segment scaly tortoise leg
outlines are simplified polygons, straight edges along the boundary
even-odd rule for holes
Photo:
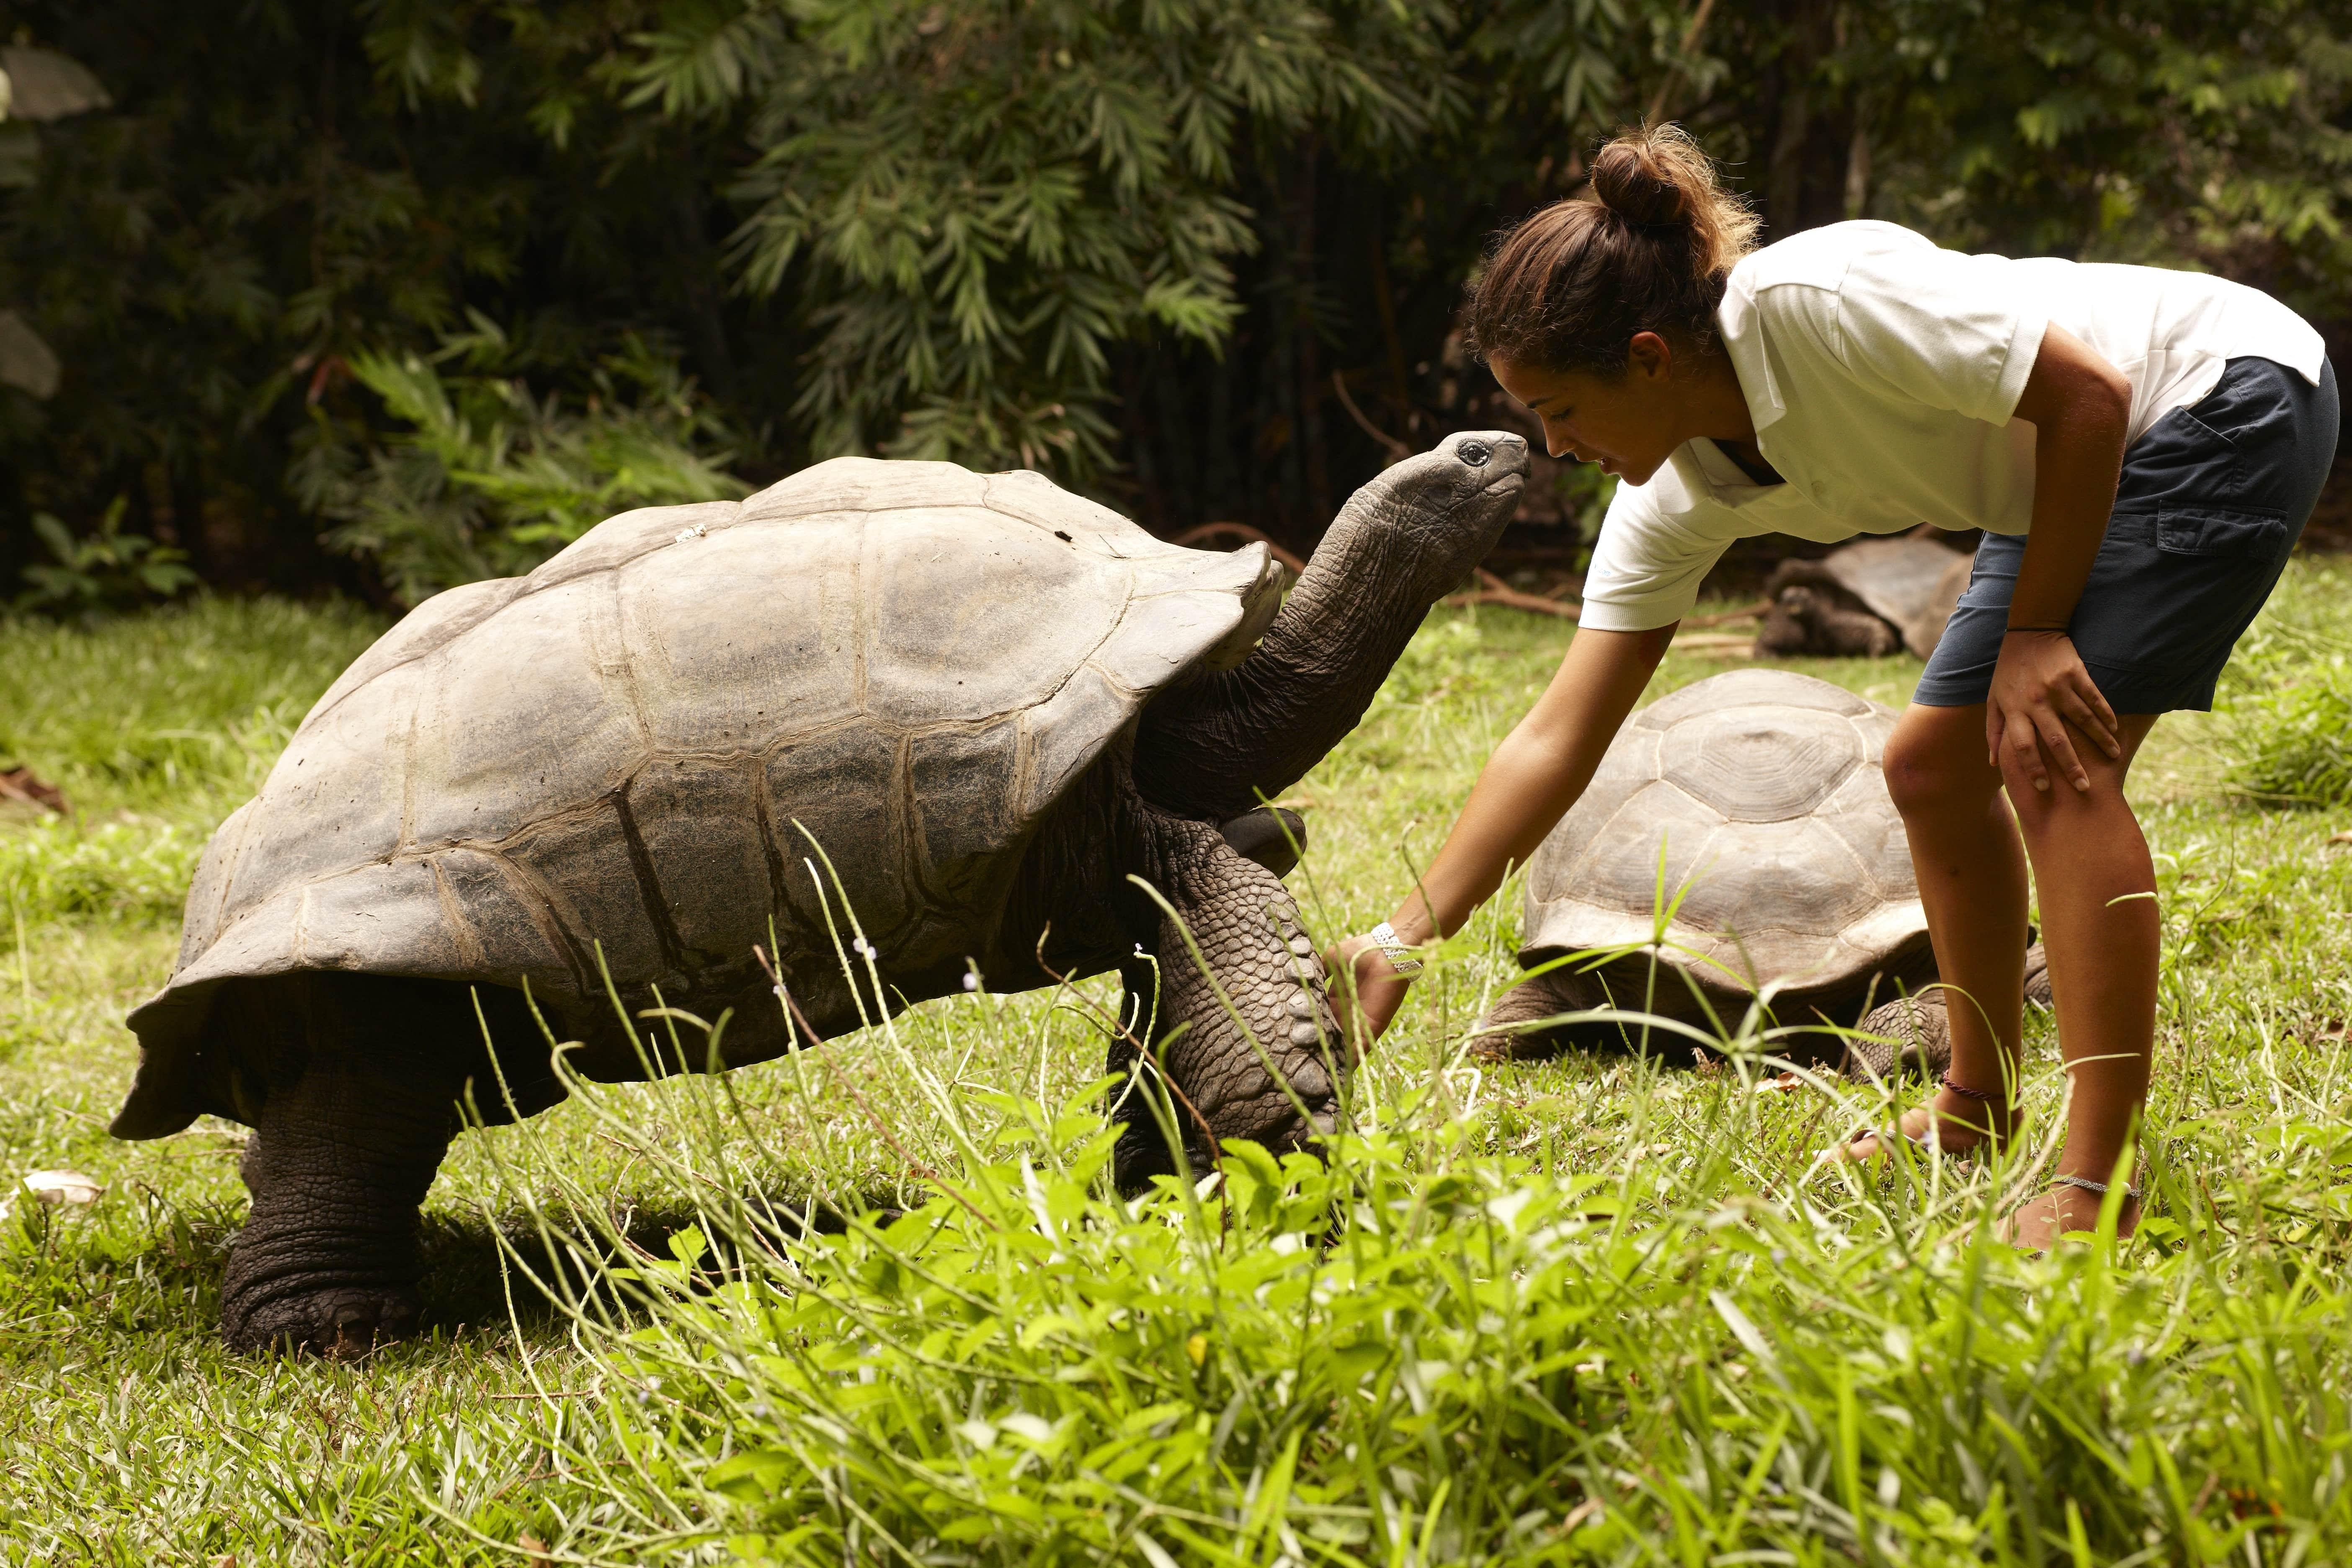
[[[445,983],[340,973],[306,973],[262,988],[240,1011],[249,1025],[271,1032],[274,1071],[240,1170],[253,1198],[249,1218],[233,1247],[223,1285],[222,1332],[231,1349],[288,1349],[348,1357],[415,1332],[419,1310],[418,1208],[459,1122],[456,1105],[465,1084],[466,1040],[453,1032],[475,1025],[465,988]]]
[[[1276,1154],[1308,1147],[1337,1125],[1347,1048],[1325,992],[1323,966],[1288,891],[1270,871],[1236,853],[1213,827],[1144,809],[1158,874],[1150,878],[1176,912],[1161,916],[1151,964],[1131,960],[1126,967],[1132,1035],[1150,1027],[1154,1053],[1165,1073],[1187,1157],[1197,1173],[1213,1163],[1225,1139],[1253,1140]],[[1132,1192],[1177,1167],[1159,1122],[1140,1096],[1158,1092],[1148,1073],[1131,1085],[1114,1169],[1119,1187]],[[1114,1037],[1107,1070],[1126,1077],[1137,1068],[1136,1040]]]

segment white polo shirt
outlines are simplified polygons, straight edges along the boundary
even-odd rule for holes
[[[1751,254],[1733,268],[1717,319],[1768,460],[1787,483],[1759,487],[1709,440],[1685,443],[1645,485],[1621,485],[1606,514],[1583,589],[1582,626],[1635,631],[1671,624],[1690,612],[1703,577],[1735,539],[1776,532],[1825,542],[1905,531],[1922,523],[2021,536],[2030,527],[2035,469],[2033,425],[2012,416],[2049,323],[2058,322],[2114,364],[2134,387],[2127,441],[2135,441],[2164,414],[2205,397],[2231,357],[2266,356],[2318,383],[2326,351],[2319,334],[2295,313],[2262,292],[2210,275],[2142,267],[1963,255],[1891,223],[1856,220],[1803,232]]]

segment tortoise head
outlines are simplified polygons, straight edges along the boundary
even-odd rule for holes
[[[1368,577],[1383,579],[1378,586],[1402,595],[1415,623],[1433,600],[1462,583],[1491,549],[1515,509],[1529,468],[1528,443],[1517,434],[1490,431],[1454,433],[1432,449],[1391,466],[1356,492],[1335,521],[1299,585],[1307,592],[1326,566],[1358,593],[1372,585]],[[1409,563],[1407,580],[1385,581]]]

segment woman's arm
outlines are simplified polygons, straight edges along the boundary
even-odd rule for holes
[[[2079,339],[2054,324],[2048,327],[2013,415],[2037,426],[2035,491],[2030,532],[1987,705],[1986,730],[1989,758],[1998,767],[2004,748],[2037,791],[2049,788],[2049,761],[2078,789],[2088,790],[2089,780],[2065,729],[2071,721],[2110,757],[2121,755],[2114,712],[2095,685],[2064,631],[2104,541],[2116,496],[2128,422],[2132,386],[2120,372]]]
[[[1389,922],[1404,943],[1416,945],[1454,931],[1497,889],[1512,865],[1524,863],[1582,793],[1668,647],[1675,628],[1670,626],[1637,633],[1582,629],[1574,636],[1562,664],[1540,699],[1494,752],[1433,863]],[[1355,937],[1327,955],[1332,974],[1353,976],[1359,1004],[1373,1038],[1383,1031],[1402,1001],[1409,981],[1394,973],[1370,937]]]

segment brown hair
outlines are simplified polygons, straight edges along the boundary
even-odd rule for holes
[[[1759,221],[1741,198],[1724,188],[1710,160],[1688,134],[1672,123],[1622,131],[1601,148],[1591,164],[1591,196],[1559,201],[1506,231],[1471,291],[1470,335],[1476,353],[1545,370],[1622,374],[1631,337],[1647,330],[1704,354],[1714,345],[1715,316],[1729,269],[1752,246]]]

